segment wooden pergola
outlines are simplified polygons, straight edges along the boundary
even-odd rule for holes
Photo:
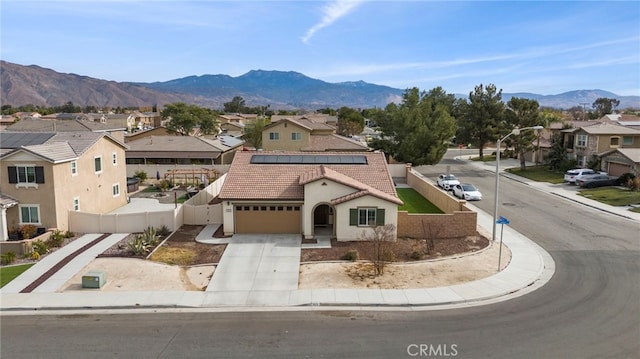
[[[219,172],[215,169],[203,168],[196,168],[192,169],[173,169],[169,170],[164,174],[164,178],[166,181],[169,177],[175,185],[176,176],[179,180],[184,178],[184,183],[188,183],[190,179],[194,185],[199,183],[203,183],[203,177],[210,183],[216,180],[219,176]]]

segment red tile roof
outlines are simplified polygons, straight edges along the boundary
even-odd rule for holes
[[[250,164],[251,158],[254,154],[269,154],[270,152],[237,152],[220,193],[219,198],[223,200],[304,200],[304,184],[323,178],[344,184],[365,193],[397,203],[401,203],[397,196],[394,185],[389,172],[384,154],[379,152],[358,152],[358,154],[367,157],[367,165],[339,164]],[[354,152],[271,152],[279,155],[309,155],[320,154],[324,156],[354,155]]]

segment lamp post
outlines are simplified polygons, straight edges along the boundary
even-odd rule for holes
[[[493,224],[492,239],[495,244],[496,237],[496,233],[498,214],[499,192],[499,182],[500,160],[500,151],[501,143],[505,140],[512,135],[519,135],[521,131],[526,130],[539,130],[543,129],[543,126],[536,126],[520,128],[515,128],[508,134],[502,138],[497,141],[496,160],[495,190],[494,208],[493,215]]]

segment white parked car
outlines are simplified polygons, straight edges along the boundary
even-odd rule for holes
[[[593,175],[597,174],[597,172],[591,169],[585,168],[580,168],[576,169],[573,169],[566,172],[564,176],[564,182],[568,182],[570,184],[575,184],[577,180],[582,178],[585,176]]]
[[[462,184],[454,185],[452,189],[454,196],[468,201],[475,200],[482,200],[482,194],[474,185],[466,183]]]
[[[442,174],[438,176],[437,181],[437,185],[442,188],[448,191],[451,190],[453,186],[460,184],[459,180],[454,175],[448,174]]]

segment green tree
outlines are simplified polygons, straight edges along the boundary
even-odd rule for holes
[[[483,159],[483,148],[490,142],[497,141],[500,131],[503,126],[504,104],[501,99],[502,94],[502,90],[498,91],[495,85],[490,84],[485,87],[481,84],[475,87],[474,91],[469,93],[469,101],[458,101],[456,110],[455,111],[458,116],[458,131],[456,135],[458,142],[463,143],[472,143],[479,147],[479,157]]]
[[[619,100],[612,98],[597,98],[592,105],[592,107],[595,111],[595,118],[599,118],[605,115],[610,114],[619,106],[620,102]]]
[[[223,104],[224,112],[227,113],[243,113],[243,112],[246,108],[245,104],[245,100],[240,96],[235,96],[231,101],[224,103]]]
[[[523,98],[513,97],[507,103],[506,120],[511,130],[516,127],[520,128],[536,126],[540,125],[539,103],[535,100]],[[512,142],[519,157],[521,170],[526,169],[525,152],[533,149],[533,141],[540,135],[539,131],[528,131],[521,131],[518,135],[512,135]]]
[[[269,124],[268,120],[264,118],[257,118],[256,121],[248,123],[245,127],[244,137],[243,135],[244,140],[250,144],[256,149],[262,148],[262,133],[265,126]]]
[[[350,136],[354,135],[359,134],[363,131],[364,127],[364,118],[360,112],[351,108],[347,107],[341,107],[338,112],[337,133],[344,136]]]
[[[193,130],[196,126],[201,126],[204,121],[205,131],[213,131],[217,130],[217,122],[215,119],[215,115],[211,110],[199,107],[195,105],[189,105],[180,102],[166,105],[161,114],[163,119],[168,120],[167,129],[170,133],[176,133],[185,136],[191,134]]]
[[[456,131],[456,123],[452,113],[455,96],[446,94],[440,86],[427,92],[420,92],[418,88],[414,88],[405,90],[402,103],[398,105],[393,103],[388,105],[384,111],[371,112],[383,135],[380,139],[372,140],[371,147],[379,149],[392,156],[398,161],[410,163],[415,165],[434,164],[438,163],[446,153],[448,141],[452,138]]]
[[[219,129],[219,124],[216,118],[216,114],[213,110],[205,108],[198,118],[199,122],[200,132],[204,135],[217,134]]]

